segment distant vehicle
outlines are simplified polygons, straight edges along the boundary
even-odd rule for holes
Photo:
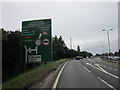
[[[76,56],[76,60],[79,60],[84,58],[81,56]]]
[[[120,60],[120,57],[116,56],[114,56],[110,58],[112,58],[112,59],[117,61]]]
[[[76,60],[80,60],[80,56],[76,56]]]

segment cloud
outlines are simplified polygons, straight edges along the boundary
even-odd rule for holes
[[[113,28],[113,31],[110,32],[110,37],[112,50],[113,52],[118,49],[116,49],[116,36],[118,32],[118,3],[116,2],[72,2],[31,2],[12,2],[4,2],[3,5],[3,27],[7,30],[15,30],[19,28],[21,28],[22,21],[26,20],[30,20],[47,18],[51,18],[52,20],[52,36],[58,35],[56,36],[62,36],[65,41],[65,42],[68,47],[70,46],[69,39],[72,38],[73,48],[76,49],[78,44],[79,45],[80,45],[82,50],[86,50],[90,51],[94,53],[97,52],[101,53],[100,45],[99,42],[102,41],[106,41],[107,43],[107,33],[101,31],[104,29],[109,30],[107,29]],[[105,47],[107,52],[107,44]],[[114,50],[113,48],[114,46]]]

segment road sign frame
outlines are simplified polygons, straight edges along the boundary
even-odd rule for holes
[[[27,63],[32,63],[28,61],[28,55],[37,55],[41,55],[41,59],[40,62],[47,62],[52,61],[53,57],[52,59],[52,36],[51,23],[51,19],[40,19],[42,20],[37,20],[23,21],[22,24],[22,60]],[[49,39],[49,45],[45,46],[44,44],[43,46],[43,40],[45,39]],[[40,44],[38,45],[36,45],[36,41],[39,40],[40,40]],[[32,58],[35,57],[38,57],[36,56],[31,56]],[[34,60],[33,62],[35,62]],[[37,60],[36,62],[38,62]]]

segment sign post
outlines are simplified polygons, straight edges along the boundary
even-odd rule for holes
[[[52,49],[51,36],[52,38],[51,31],[51,19],[42,19],[44,20],[39,20],[23,21],[22,24],[22,60],[23,58],[24,62],[28,63],[26,62],[47,62],[52,61]]]

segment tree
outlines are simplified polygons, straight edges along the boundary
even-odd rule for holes
[[[54,36],[52,41],[53,49],[53,60],[55,60],[59,59],[58,54],[57,45],[58,47],[58,38],[56,34],[55,37]]]
[[[93,56],[93,54],[89,52],[85,51],[83,51],[79,54],[82,54],[80,55],[84,57],[84,58]]]
[[[114,56],[118,56],[118,53],[117,50],[114,54]]]
[[[56,34],[54,38],[53,36],[53,59],[56,60],[63,58],[64,58],[68,57],[67,53],[68,55],[68,49],[64,42],[65,41],[61,38],[63,37],[61,36],[58,38]]]
[[[74,49],[70,49],[68,54],[70,59],[71,58],[72,58],[76,56],[76,51]]]
[[[111,52],[108,54],[111,56],[115,55]]]
[[[99,56],[101,55],[97,53],[95,56]]]
[[[80,52],[80,48],[78,44],[77,49],[77,51]]]
[[[119,48],[118,56],[120,57],[120,50]]]
[[[2,30],[2,64],[3,82],[10,79],[11,78],[15,76],[21,72],[23,71],[23,67],[21,63],[20,56],[21,52],[20,54],[21,44],[21,32],[17,31],[8,31]]]

